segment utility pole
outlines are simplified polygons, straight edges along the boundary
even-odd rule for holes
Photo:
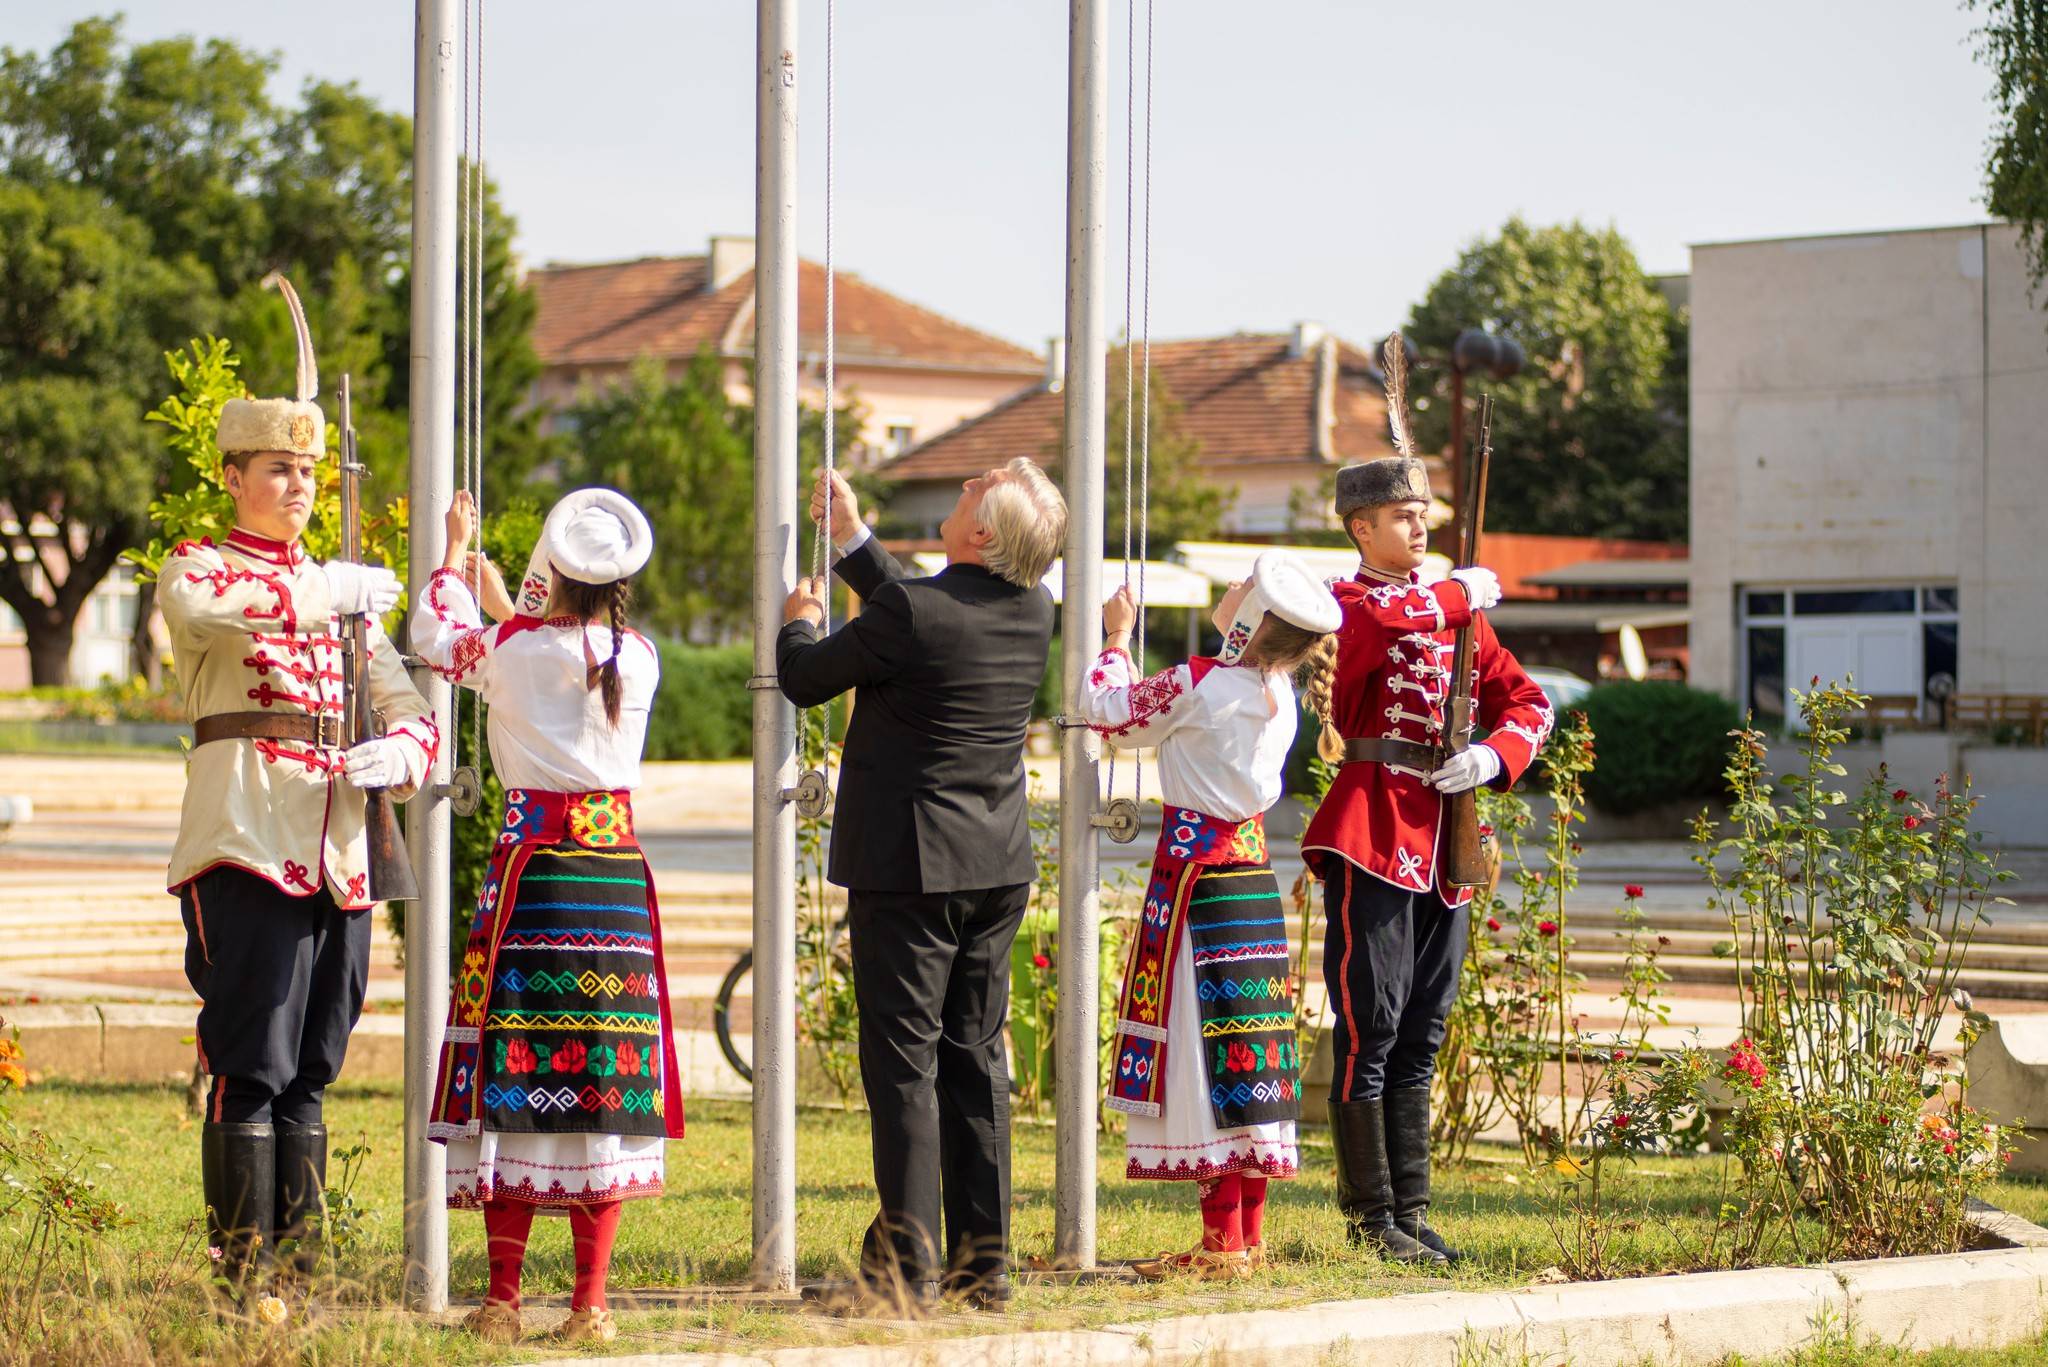
[[[419,0],[416,6],[410,345],[408,602],[423,602],[431,572],[442,562],[445,536],[442,514],[453,497],[456,419],[457,161],[460,128],[457,11],[453,0]],[[418,665],[410,673],[444,739],[430,774],[406,809],[407,839],[421,896],[406,909],[405,926],[404,1212],[405,1298],[412,1309],[435,1314],[448,1306],[448,1272],[445,1149],[426,1137],[448,1001],[451,812],[445,786],[451,777],[450,745],[454,737],[450,686],[429,669]]]
[[[798,773],[794,709],[777,689],[775,644],[796,569],[798,448],[798,261],[796,239],[798,92],[796,76],[797,0],[758,0],[755,441],[753,724],[753,1283],[757,1289],[788,1291],[795,1287],[795,1206],[796,1050],[794,1021],[796,812],[789,797]]]
[[[1108,17],[1106,0],[1070,0],[1067,213],[1066,369],[1062,458],[1068,516],[1062,603],[1062,728],[1056,1096],[1055,1260],[1061,1267],[1092,1268],[1096,1257],[1096,1149],[1098,1093],[1099,892],[1097,824],[1099,741],[1078,722],[1085,674],[1099,651],[1107,414],[1106,379],[1104,184],[1107,153]]]

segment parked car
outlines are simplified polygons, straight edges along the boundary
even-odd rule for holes
[[[1542,689],[1553,709],[1560,712],[1586,695],[1594,686],[1591,682],[1568,670],[1543,666],[1526,667],[1526,673]]]

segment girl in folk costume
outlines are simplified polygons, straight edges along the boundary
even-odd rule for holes
[[[1281,795],[1283,768],[1296,732],[1297,704],[1289,676],[1323,653],[1342,617],[1329,590],[1290,554],[1271,550],[1257,558],[1252,579],[1231,586],[1213,616],[1224,637],[1221,653],[1138,680],[1126,647],[1138,611],[1126,587],[1103,608],[1107,645],[1088,677],[1083,701],[1089,724],[1113,746],[1157,749],[1164,824],[1122,988],[1108,1107],[1128,1113],[1127,1176],[1199,1183],[1203,1238],[1195,1248],[1136,1266],[1150,1280],[1181,1271],[1205,1278],[1239,1277],[1263,1262],[1262,1223],[1268,1177],[1293,1178],[1297,1169],[1298,1063],[1288,944],[1279,889],[1267,857],[1262,815]]]
[[[486,1337],[508,1342],[520,1333],[519,1282],[527,1236],[536,1210],[568,1213],[575,1246],[576,1280],[564,1338],[610,1341],[617,1331],[606,1305],[605,1282],[623,1200],[662,1193],[665,1138],[682,1137],[683,1123],[653,881],[634,835],[631,802],[659,665],[650,642],[625,628],[629,580],[652,550],[648,523],[633,502],[608,489],[570,493],[550,513],[515,604],[483,556],[467,557],[484,602],[472,595],[462,571],[475,506],[461,493],[447,516],[448,554],[411,619],[412,640],[437,673],[479,692],[489,705],[490,758],[506,790],[505,815],[456,980],[428,1136],[448,1146],[448,1204],[484,1211],[490,1269],[489,1294],[466,1325]]]

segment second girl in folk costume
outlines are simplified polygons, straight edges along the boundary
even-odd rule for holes
[[[563,1337],[608,1341],[617,1334],[606,1306],[605,1279],[623,1200],[662,1193],[665,1139],[683,1135],[683,1119],[653,882],[635,838],[631,804],[659,663],[650,642],[623,627],[628,581],[650,556],[650,530],[638,507],[613,490],[585,489],[566,496],[548,518],[515,605],[487,561],[472,559],[494,626],[486,626],[460,568],[475,512],[466,494],[448,514],[448,556],[412,617],[412,640],[437,672],[480,693],[489,705],[491,761],[507,792],[504,819],[455,984],[428,1136],[448,1145],[449,1205],[484,1210],[491,1278],[488,1296],[468,1326],[502,1341],[519,1336],[519,1270],[535,1210],[567,1211],[575,1241],[577,1283]]]
[[[1089,724],[1119,748],[1158,747],[1163,826],[1120,996],[1108,1107],[1128,1113],[1127,1175],[1133,1179],[1195,1180],[1202,1196],[1203,1238],[1194,1249],[1137,1265],[1142,1276],[1238,1277],[1263,1259],[1262,1225],[1267,1179],[1296,1175],[1299,1064],[1288,945],[1278,885],[1268,862],[1262,817],[1279,795],[1298,716],[1290,675],[1321,652],[1342,616],[1330,591],[1290,555],[1272,550],[1258,557],[1251,580],[1231,587],[1214,616],[1225,637],[1221,653],[1139,680],[1125,648],[1137,609],[1125,588],[1103,609],[1108,645],[1088,676],[1083,700]]]

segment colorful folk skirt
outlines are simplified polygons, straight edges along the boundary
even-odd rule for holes
[[[526,789],[508,791],[504,826],[484,883],[454,991],[428,1134],[450,1146],[450,1204],[472,1206],[498,1193],[547,1205],[659,1193],[662,1139],[683,1134],[683,1111],[673,1047],[657,905],[650,871],[634,839],[629,793],[560,793]]]
[[[1122,985],[1107,1107],[1138,1117],[1159,1118],[1175,1103],[1204,1105],[1219,1132],[1298,1119],[1297,1046],[1287,935],[1277,882],[1268,864],[1261,818],[1231,822],[1169,807]],[[1194,1034],[1177,1039],[1172,1027],[1176,1005],[1192,998]],[[1170,1085],[1170,1078],[1183,1078],[1193,1089]],[[1192,1059],[1182,1053],[1191,1042],[1196,1047]]]

